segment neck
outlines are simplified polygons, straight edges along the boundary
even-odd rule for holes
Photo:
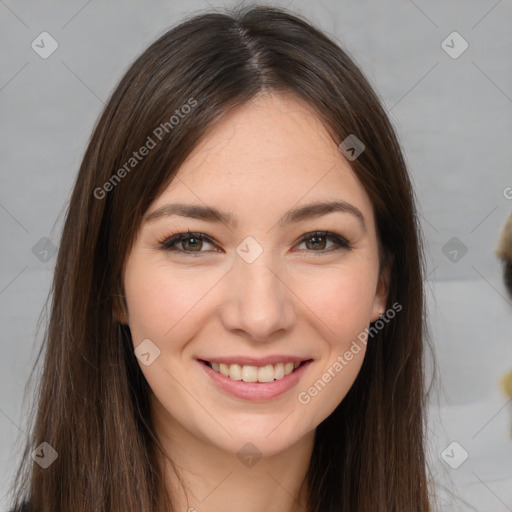
[[[308,490],[306,478],[312,453],[314,440],[314,431],[307,434],[292,445],[277,453],[269,455],[252,453],[251,447],[232,452],[221,449],[207,439],[201,439],[165,414],[165,423],[158,419],[158,414],[153,416],[157,434],[167,456],[163,463],[165,479],[175,510],[191,512],[223,512],[227,509],[248,512],[308,512],[307,499]]]

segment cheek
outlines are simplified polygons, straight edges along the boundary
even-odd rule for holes
[[[350,271],[331,272],[323,278],[317,275],[315,286],[302,286],[300,294],[308,308],[315,314],[308,315],[323,334],[320,339],[322,357],[314,372],[300,390],[297,398],[299,403],[305,406],[315,416],[315,421],[319,423],[333,411],[348,393],[359,373],[366,352],[365,333],[369,325],[377,275],[373,269],[367,267],[365,272],[360,268],[358,272]]]
[[[338,345],[346,340],[348,336],[356,335],[370,323],[371,310],[374,297],[377,275],[372,267],[354,269],[350,268],[324,269],[320,272],[298,276],[294,279],[291,287],[305,305],[305,312],[309,309],[311,318],[317,318],[315,323],[320,327],[326,338],[332,345]]]
[[[215,284],[211,277],[204,275],[205,279],[199,279],[190,272],[173,270],[160,265],[151,265],[151,262],[140,263],[134,258],[127,266],[125,274],[125,289],[130,326],[134,343],[146,338],[162,340],[168,336],[172,337],[172,330],[179,327],[180,331],[189,323],[195,309],[199,309],[201,301]]]

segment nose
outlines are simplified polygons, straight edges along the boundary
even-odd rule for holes
[[[252,263],[248,263],[241,258],[235,258],[234,266],[226,278],[224,293],[225,298],[221,312],[221,320],[226,330],[230,331],[256,342],[271,342],[284,335],[295,324],[296,316],[293,291],[286,284],[283,273],[278,270],[279,266],[272,263],[271,259],[265,252]]]

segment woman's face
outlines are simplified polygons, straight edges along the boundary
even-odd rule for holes
[[[235,455],[249,441],[266,456],[286,449],[311,432],[335,409],[353,384],[363,362],[365,347],[361,333],[384,312],[387,292],[384,279],[379,279],[378,245],[371,200],[316,115],[292,96],[262,94],[219,122],[182,165],[172,183],[150,206],[126,263],[124,277],[128,321],[140,366],[152,390],[152,412],[157,422],[178,438],[188,435]],[[337,209],[306,208],[316,203],[340,202]],[[171,240],[170,236],[190,231],[193,235]],[[289,373],[298,363],[306,362]]]

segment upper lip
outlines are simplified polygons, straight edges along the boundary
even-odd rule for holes
[[[304,362],[310,360],[311,358],[288,355],[270,355],[265,357],[259,358],[244,356],[215,357],[209,358],[203,358],[199,360],[215,363],[228,365],[235,364],[255,366],[263,366],[271,364],[294,362]]]

